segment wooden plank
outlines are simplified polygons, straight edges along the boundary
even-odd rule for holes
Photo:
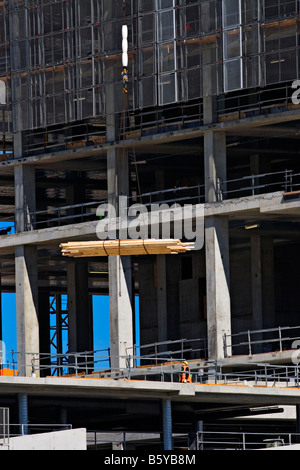
[[[173,254],[184,253],[194,248],[194,243],[183,243],[179,240],[169,239],[138,239],[136,240],[110,240],[86,242],[74,242],[62,243],[60,246],[63,256],[76,257],[87,257],[110,256],[123,255],[121,256],[156,254]]]

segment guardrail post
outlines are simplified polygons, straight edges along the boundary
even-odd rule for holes
[[[243,445],[242,443],[243,447],[243,450],[246,450],[246,437],[244,432],[242,435],[242,439]]]
[[[250,330],[248,330],[248,340],[249,346],[248,351],[249,349],[249,355],[252,355],[251,340],[250,334]]]
[[[222,202],[224,198],[223,189],[223,178],[219,177],[217,179],[217,200],[218,202]]]
[[[78,373],[78,364],[77,355],[75,352],[75,374],[77,377]]]
[[[279,350],[282,351],[282,339],[281,328],[279,325],[278,329],[279,343]]]
[[[252,191],[251,189],[252,195],[255,195],[255,175],[252,174],[251,179]]]
[[[227,358],[227,335],[228,334],[224,333],[223,340],[224,353],[224,357]]]

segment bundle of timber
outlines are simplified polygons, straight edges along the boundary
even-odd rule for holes
[[[63,256],[76,257],[86,257],[109,256],[119,255],[123,256],[128,255],[165,254],[173,254],[184,253],[193,249],[195,243],[183,243],[179,240],[173,239],[138,239],[136,240],[113,240],[82,242],[74,242],[62,243],[60,246]]]

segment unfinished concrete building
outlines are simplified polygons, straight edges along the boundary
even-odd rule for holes
[[[295,0],[13,0],[0,2],[0,219],[15,229],[0,236],[1,291],[16,293],[17,350],[12,361],[7,351],[7,370],[15,369],[17,376],[0,376],[0,406],[9,408],[12,422],[24,424],[67,424],[99,432],[164,432],[155,445],[173,449],[175,440],[199,431],[225,432],[235,429],[265,433],[299,432],[298,404],[300,400],[296,354],[300,332],[300,309],[298,283],[300,273],[299,102],[299,2]],[[203,210],[204,247],[178,255],[109,256],[74,259],[61,256],[61,242],[97,240],[97,208],[108,201],[118,212],[119,196],[126,196],[130,204],[190,204]],[[93,296],[110,296],[110,347],[107,355],[109,366],[103,368],[94,347],[93,318],[102,313],[93,311]],[[182,359],[189,360],[194,384],[177,383]],[[122,62],[122,26],[127,27],[128,66]],[[293,405],[294,416],[284,419],[281,406]],[[272,413],[269,420],[258,420],[262,413]],[[257,381],[266,387],[250,387]],[[67,333],[67,347],[61,340]],[[135,297],[139,302],[138,313],[135,308]]]

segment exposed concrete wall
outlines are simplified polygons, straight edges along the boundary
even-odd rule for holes
[[[87,450],[86,429],[73,429],[71,430],[66,430],[50,433],[46,433],[9,438],[9,450]]]
[[[69,351],[72,352],[93,351],[93,322],[91,300],[88,291],[88,263],[84,260],[77,260],[69,262],[67,271],[68,287],[68,311],[69,333]]]
[[[232,249],[230,251],[230,290],[232,319],[232,333],[238,333],[236,332],[247,330],[252,328],[252,297],[251,274],[251,253],[250,248],[244,247],[246,248]]]
[[[165,256],[165,270],[158,266],[155,257],[150,257],[140,261],[139,280],[141,345],[158,341],[179,339],[183,338],[193,339],[206,337],[206,299],[205,276],[205,265],[204,250],[191,255]],[[167,320],[160,318],[162,305],[158,305],[161,298],[164,306],[167,310]],[[185,275],[183,263],[186,258],[190,258],[190,271]],[[164,270],[165,282],[159,279],[158,269]],[[159,328],[166,329],[161,332]],[[162,291],[165,287],[167,292]]]

